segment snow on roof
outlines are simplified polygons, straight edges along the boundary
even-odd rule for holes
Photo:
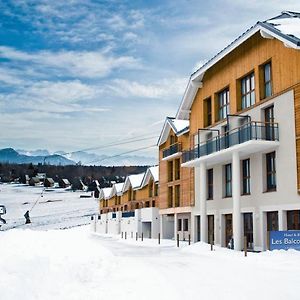
[[[123,187],[124,186],[124,182],[122,183],[114,183],[112,188],[111,191],[110,197],[112,197],[116,195],[116,193],[119,197],[122,193]]]
[[[106,199],[110,198],[110,196],[112,188],[110,187],[106,188],[102,188],[100,194],[100,199],[104,199],[102,198]]]
[[[140,187],[142,183],[143,178],[145,173],[139,173],[141,174],[136,174],[127,176],[124,184],[123,189],[122,191],[125,192],[128,190],[130,185],[131,185],[132,189],[136,189]]]
[[[202,88],[202,82],[205,72],[212,67],[227,55],[251,37],[258,32],[264,38],[275,38],[283,42],[285,46],[300,50],[300,13],[296,12],[286,11],[280,15],[262,22],[258,22],[253,26],[243,33],[231,43],[209,60],[191,75],[175,118],[189,120],[190,109],[199,88]]]
[[[149,182],[151,177],[152,177],[154,182],[158,182],[159,180],[159,167],[157,166],[152,167],[148,168],[143,179],[141,186],[142,187],[146,186]]]
[[[166,119],[157,144],[158,145],[164,144],[167,139],[170,131],[172,129],[174,133],[178,136],[183,134],[189,131],[189,120],[175,119],[176,118],[167,117]]]

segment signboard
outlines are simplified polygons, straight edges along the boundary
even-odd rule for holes
[[[270,250],[281,249],[287,250],[290,249],[300,250],[300,233],[299,229],[294,231],[270,231]]]

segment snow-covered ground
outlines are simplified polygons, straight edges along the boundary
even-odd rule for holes
[[[189,246],[183,242],[178,249],[174,240],[162,240],[159,246],[157,240],[148,240],[122,239],[118,236],[100,235],[91,232],[91,225],[77,226],[91,222],[89,216],[97,211],[97,202],[91,198],[78,198],[83,193],[60,190],[45,192],[43,197],[39,198],[43,188],[38,188],[19,185],[0,185],[0,204],[6,205],[7,213],[5,217],[8,222],[6,229],[17,228],[0,232],[0,299],[15,300],[52,300],[137,299],[141,300],[154,299],[160,300],[195,299],[273,299],[300,299],[300,252],[290,250],[259,253],[250,253],[244,258],[243,253],[215,247],[215,251],[210,251],[210,245],[198,243]],[[31,213],[33,224],[24,225],[24,211],[29,210],[38,198],[40,200]]]
[[[57,300],[96,299],[128,299],[132,300],[161,299],[273,299],[299,299],[300,289],[300,253],[295,251],[283,251],[267,252],[259,254],[250,254],[246,257],[241,253],[219,248],[212,252],[207,244],[198,243],[190,246],[184,245],[177,249],[174,241],[162,240],[160,247],[156,240],[135,241],[134,239],[123,240],[116,236],[103,236],[90,233],[90,226],[84,226],[65,230],[36,231],[31,230],[15,229],[0,233],[0,299],[16,300],[53,299]]]
[[[63,189],[46,189],[43,193],[43,187],[34,187],[17,184],[0,184],[0,205],[5,205],[7,210],[7,214],[3,216],[7,223],[2,229],[7,229],[15,227],[28,228],[43,230],[52,229],[61,229],[90,223],[90,216],[98,212],[98,205],[94,198],[80,198],[80,195],[90,195],[90,193],[81,192],[81,191],[74,192]],[[24,214],[27,210],[31,210],[36,201],[37,203],[30,213],[32,224],[24,225],[25,221]]]

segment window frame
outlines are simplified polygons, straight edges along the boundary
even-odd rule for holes
[[[213,173],[213,168],[207,170],[207,200],[213,200],[213,176],[214,178]]]
[[[219,121],[225,119],[230,112],[230,91],[229,87],[224,88],[224,89],[217,93],[217,105],[218,119]]]
[[[230,163],[225,165],[224,166],[224,197],[227,198],[232,197],[232,164]],[[228,170],[230,170],[230,171],[228,174]],[[228,178],[229,173],[230,175]]]
[[[242,195],[250,195],[251,193],[251,173],[250,158],[242,160]],[[248,188],[245,192],[245,184]],[[246,169],[245,167],[245,163],[247,164]],[[245,168],[246,170],[246,175],[245,172]]]
[[[273,94],[272,74],[272,65],[271,61],[269,61],[262,65],[263,79],[263,94],[264,98],[267,98],[272,96]],[[269,66],[269,80],[266,80],[266,67]],[[267,90],[266,88],[269,83],[270,87],[269,93],[271,93],[267,95]]]
[[[276,176],[276,152],[274,151],[272,152],[264,154],[266,155],[266,191],[269,192],[276,191],[277,187]]]
[[[241,101],[240,106],[241,104],[241,110],[243,110],[250,107],[254,105],[256,101],[255,88],[255,73],[256,72],[252,71],[240,79],[240,85]],[[248,87],[248,81],[249,83],[249,90]],[[249,99],[250,102],[248,104],[248,100]],[[249,97],[248,99],[247,100],[248,95]]]

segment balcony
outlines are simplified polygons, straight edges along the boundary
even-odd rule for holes
[[[201,161],[206,161],[211,164],[218,163],[230,158],[231,153],[236,150],[240,151],[246,155],[270,149],[279,145],[279,128],[277,123],[265,123],[253,121],[234,129],[222,135],[219,135],[198,145],[194,148],[188,151],[183,152],[182,157],[182,166],[191,167],[196,166]]]
[[[166,160],[171,159],[177,157],[181,155],[181,149],[182,151],[181,143],[176,143],[174,144],[173,144],[169,147],[164,149],[163,152],[163,160]]]

